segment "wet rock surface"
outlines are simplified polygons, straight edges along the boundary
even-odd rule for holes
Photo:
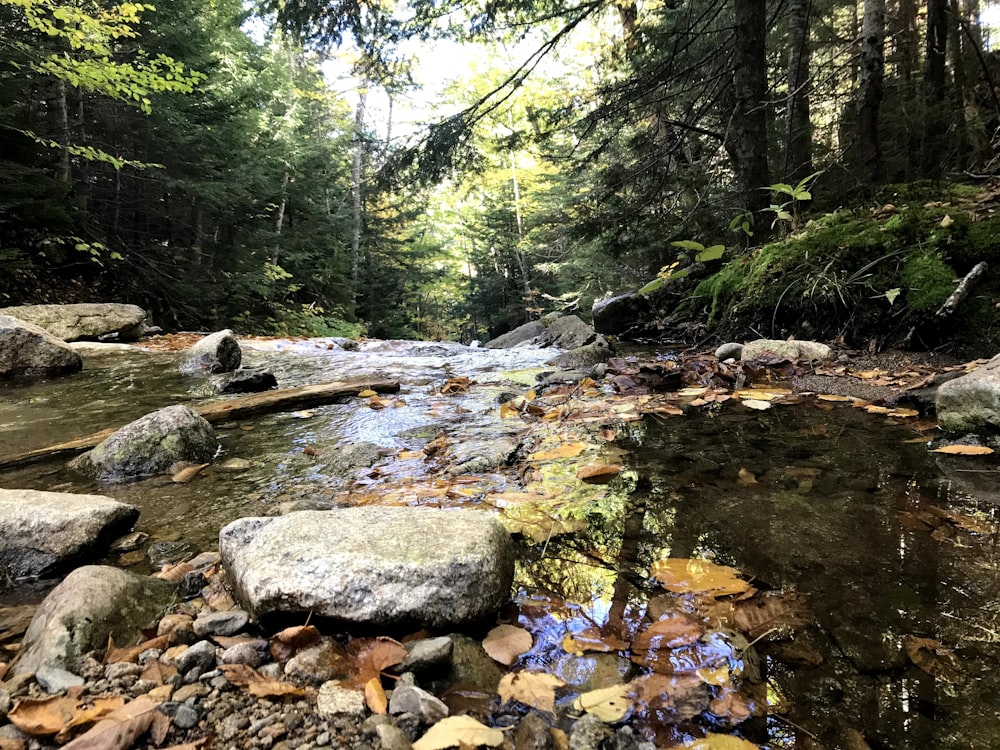
[[[936,395],[936,406],[939,425],[948,432],[987,432],[994,433],[1000,430],[1000,355],[996,355],[988,362],[972,372],[944,383],[938,387]]]
[[[120,303],[81,303],[62,305],[30,305],[0,308],[0,316],[11,316],[44,329],[56,338],[68,342],[82,340],[114,339],[121,341],[134,341],[148,331],[146,312],[138,306]]]
[[[190,374],[215,374],[234,372],[240,367],[242,360],[242,350],[232,330],[224,329],[205,337],[197,342],[184,353],[184,359],[181,365],[181,371]]]
[[[82,357],[63,341],[55,337],[42,328],[7,315],[0,315],[0,378],[65,375],[80,371],[83,366]]]

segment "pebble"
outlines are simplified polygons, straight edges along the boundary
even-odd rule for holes
[[[405,644],[407,651],[407,655],[402,663],[395,669],[399,672],[420,672],[439,665],[447,663],[451,657],[454,645],[452,639],[446,636],[436,638],[416,640]]]
[[[200,712],[194,707],[188,704],[181,704],[177,709],[173,717],[173,722],[175,726],[181,729],[190,729],[196,726],[200,719]]]
[[[0,717],[6,717],[12,706],[12,699],[9,691],[0,688]]]
[[[195,683],[182,686],[175,691],[173,695],[173,700],[179,702],[185,702],[192,698],[202,697],[208,695],[210,691],[206,685],[199,683]]]
[[[389,712],[394,715],[408,713],[416,715],[424,723],[430,725],[446,717],[449,712],[447,705],[427,691],[410,684],[401,684],[394,689],[389,703]]]
[[[375,730],[381,744],[382,750],[412,750],[412,744],[403,732],[397,726],[390,724],[383,724],[375,728]]]
[[[317,710],[321,715],[333,717],[347,717],[359,720],[365,716],[366,708],[363,694],[358,691],[344,689],[335,682],[325,682],[320,688],[317,697]]]
[[[182,651],[175,657],[174,664],[178,671],[185,676],[185,681],[192,681],[187,679],[188,673],[196,668],[199,673],[215,666],[215,645],[206,640],[202,640]]]
[[[157,631],[157,636],[172,635],[174,640],[184,643],[188,643],[194,640],[193,618],[188,615],[180,614],[168,614],[162,618],[158,626]]]
[[[266,650],[267,646],[267,642],[263,640],[258,641],[244,642],[233,645],[224,651],[221,657],[221,663],[226,664],[243,664],[254,668],[259,667],[263,660],[261,652]]]
[[[64,692],[71,687],[84,685],[85,681],[83,677],[63,669],[50,666],[43,666],[38,669],[34,677],[38,683],[47,693],[51,694]]]
[[[120,679],[125,676],[136,676],[142,673],[142,667],[138,664],[127,662],[119,662],[110,664],[104,666],[104,675],[107,679],[112,680]]]

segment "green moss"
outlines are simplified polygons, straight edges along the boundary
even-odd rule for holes
[[[955,271],[944,262],[939,252],[932,250],[925,250],[910,254],[902,270],[902,279],[906,296],[906,304],[911,311],[918,314],[935,312],[955,288]]]

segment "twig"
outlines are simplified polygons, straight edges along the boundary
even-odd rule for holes
[[[941,318],[950,316],[967,295],[972,285],[978,277],[985,273],[988,267],[986,262],[982,261],[972,268],[960,282],[956,288],[936,313],[936,317]]]

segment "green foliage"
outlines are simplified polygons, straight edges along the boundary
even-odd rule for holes
[[[915,313],[934,313],[954,290],[956,274],[944,261],[940,252],[933,250],[924,250],[909,255],[902,269],[901,275],[906,291],[905,299],[908,308]]]

